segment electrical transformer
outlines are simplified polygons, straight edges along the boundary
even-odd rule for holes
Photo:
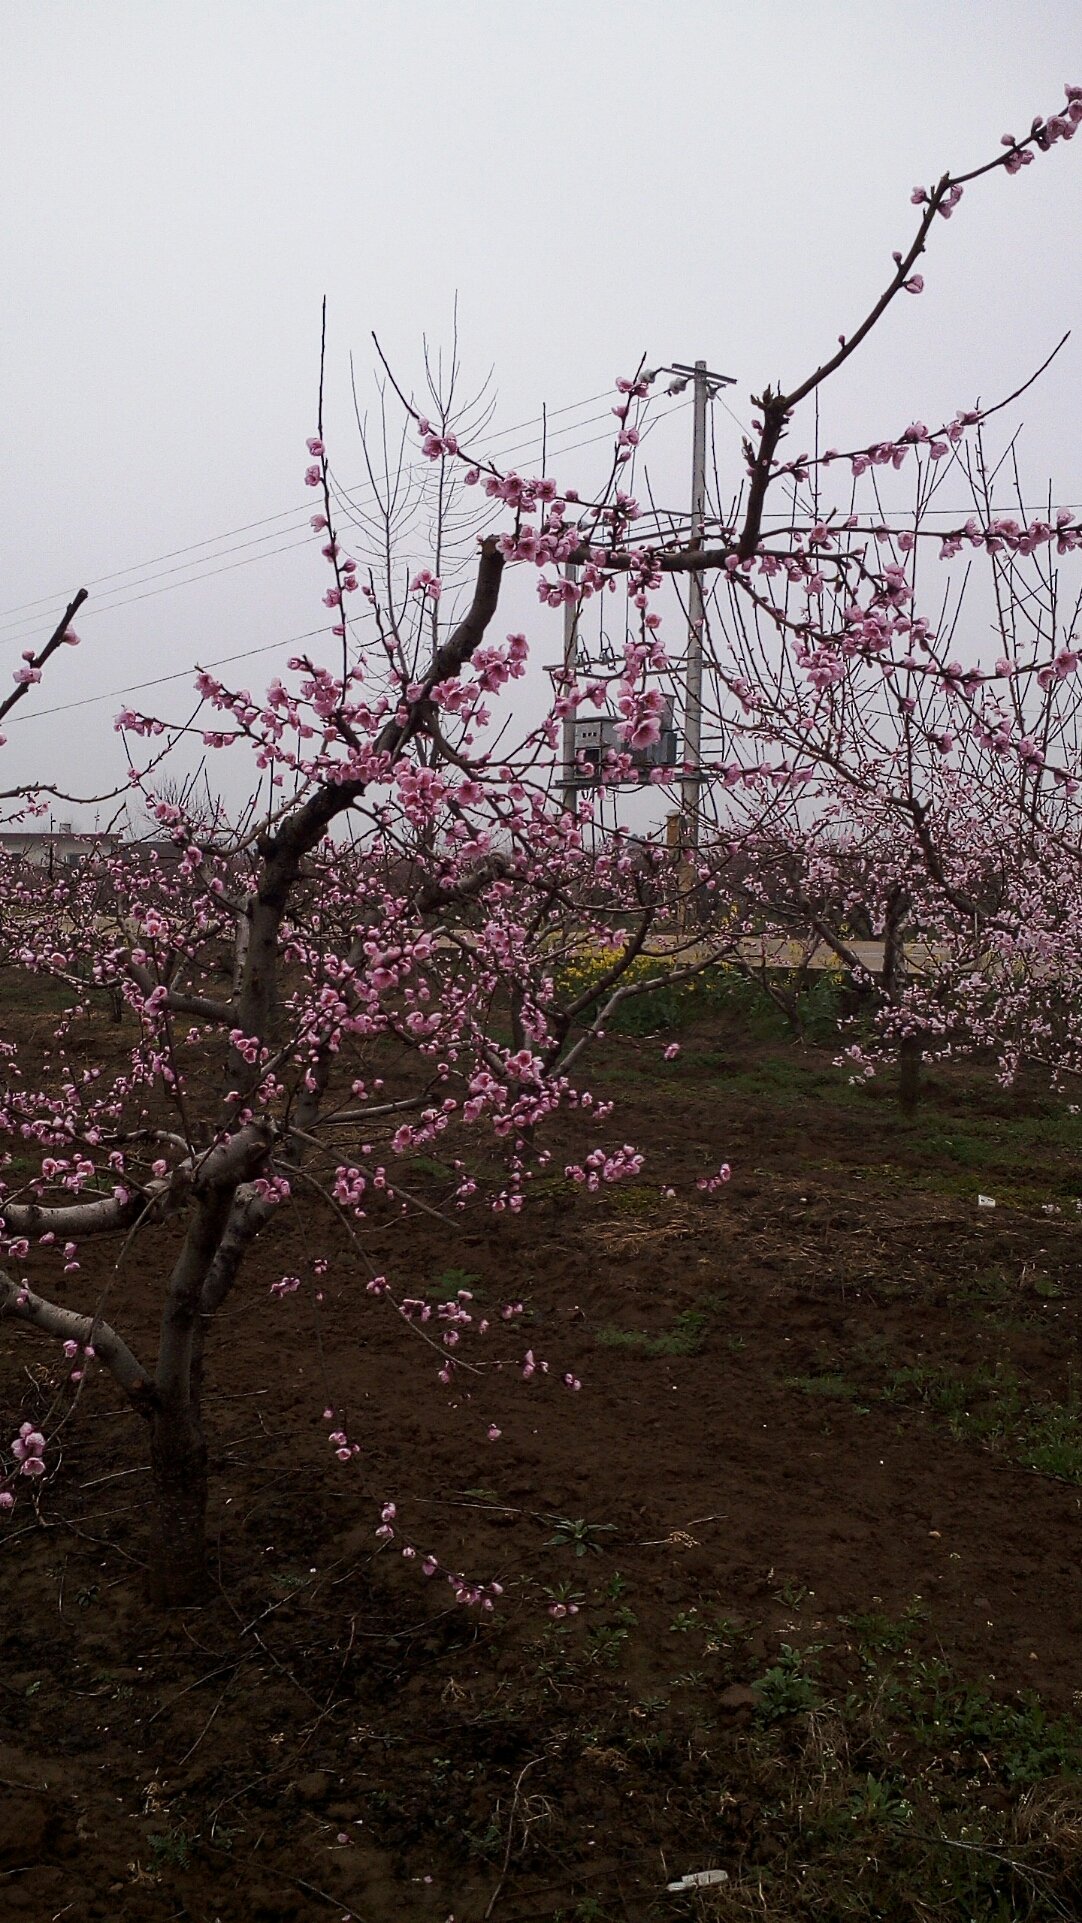
[[[617,756],[629,753],[636,778],[642,780],[655,768],[673,768],[677,762],[677,741],[671,700],[666,699],[661,716],[661,731],[659,739],[645,748],[629,750],[619,734],[617,717],[609,716],[576,720],[574,724],[574,768],[566,771],[571,782],[586,784],[596,780],[603,761],[608,755]]]

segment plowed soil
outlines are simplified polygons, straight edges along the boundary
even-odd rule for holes
[[[408,1178],[431,1211],[371,1219],[356,1247],[316,1195],[277,1224],[217,1326],[208,1358],[214,1588],[201,1608],[155,1615],[143,1597],[148,1478],[143,1430],[102,1375],[88,1381],[64,1429],[60,1462],[0,1535],[0,1914],[14,1918],[280,1923],[296,1920],[651,1918],[692,1914],[665,1882],[713,1865],[746,1882],[772,1863],[772,1793],[756,1773],[757,1685],[783,1649],[814,1647],[824,1689],[841,1688],[852,1664],[854,1616],[911,1617],[920,1651],[998,1700],[1036,1691],[1048,1715],[1072,1718],[1082,1685],[1081,1492],[1070,1468],[1027,1467],[1025,1439],[944,1411],[928,1387],[939,1380],[1022,1382],[1028,1406],[1071,1410],[1082,1286],[1081,1163],[1067,1137],[1026,1158],[1013,1137],[996,1150],[996,1118],[1043,1117],[1039,1095],[1002,1095],[978,1075],[936,1081],[916,1119],[901,1117],[886,1086],[850,1091],[829,1058],[717,1027],[686,1036],[681,1060],[663,1066],[657,1040],[614,1044],[591,1079],[618,1107],[601,1129],[560,1123],[554,1169],[597,1140],[633,1142],[648,1158],[634,1182],[588,1195],[554,1176],[521,1215],[444,1211],[449,1186],[437,1164]],[[525,1327],[500,1326],[483,1353],[507,1366],[440,1385],[434,1351],[365,1290],[367,1263],[416,1295],[467,1288],[485,1313],[521,1299]],[[90,1306],[106,1288],[111,1318],[150,1354],[167,1237],[88,1253],[71,1301]],[[45,1405],[64,1372],[41,1339],[6,1325],[0,1335],[0,1403],[11,1425]],[[482,1617],[374,1534],[384,1500],[396,1502],[403,1540],[505,1593]],[[348,1465],[335,1461],[322,1411],[331,1406],[361,1450]],[[956,1134],[981,1118],[990,1165],[958,1157]],[[695,1186],[725,1158],[734,1177],[714,1194]],[[551,1370],[523,1382],[520,1359],[530,1346]],[[805,1915],[793,1895],[746,1914]],[[269,1289],[285,1273],[302,1283],[281,1301]]]

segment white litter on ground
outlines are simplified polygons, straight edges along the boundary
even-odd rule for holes
[[[730,1878],[725,1870],[712,1869],[688,1874],[668,1884],[667,1891],[671,1893],[680,1893],[690,1890],[718,1885],[727,1882]]]

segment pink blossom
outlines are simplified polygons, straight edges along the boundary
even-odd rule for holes
[[[730,1181],[731,1176],[731,1169],[729,1163],[722,1163],[713,1176],[697,1178],[696,1188],[702,1192],[711,1193]]]
[[[45,1446],[45,1437],[29,1423],[23,1423],[18,1436],[11,1444],[11,1452],[19,1466],[19,1473],[30,1478],[36,1478],[45,1472],[44,1454]]]
[[[440,435],[431,431],[424,431],[422,441],[422,451],[431,461],[446,456],[454,456],[459,451],[457,438],[451,433]],[[427,423],[419,423],[423,431],[428,428]]]

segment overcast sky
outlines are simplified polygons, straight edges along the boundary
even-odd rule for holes
[[[419,380],[421,335],[446,341],[457,294],[464,374],[479,381],[494,367],[503,444],[529,470],[542,405],[563,410],[564,448],[600,435],[598,395],[640,360],[705,359],[740,382],[726,397],[739,416],[765,379],[794,384],[859,320],[912,231],[911,187],[989,158],[1001,137],[1060,107],[1064,81],[1082,82],[1080,0],[555,0],[538,10],[499,0],[5,0],[0,10],[0,162],[4,184],[0,664],[46,634],[74,587],[96,582],[77,653],[66,652],[7,729],[4,776],[100,783],[119,769],[112,690],[299,635],[320,625],[323,564],[300,540],[305,436],[314,429],[321,297],[329,302],[328,439],[340,474],[362,473],[348,382],[351,350],[368,398],[374,329],[404,385]],[[1011,390],[1082,317],[1082,141],[972,187],[950,223],[936,223],[922,297],[904,302],[824,398],[825,439],[851,445]],[[1082,501],[1079,333],[1025,404],[1024,464],[1034,500]],[[655,484],[675,504],[686,494],[687,413],[658,437]],[[559,654],[558,618],[511,597],[546,660]],[[590,483],[601,451],[591,444],[548,461],[563,484]],[[261,688],[280,664],[270,652],[230,669],[236,680]],[[738,428],[718,415],[719,454],[738,475]],[[181,713],[183,681],[141,698],[164,715]]]

